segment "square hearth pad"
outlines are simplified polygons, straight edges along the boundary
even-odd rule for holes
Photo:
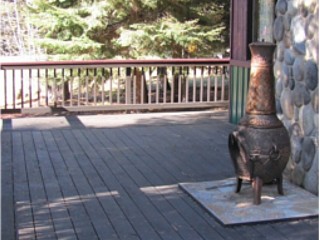
[[[267,185],[263,185],[261,197],[261,205],[253,205],[253,191],[250,183],[243,182],[240,193],[235,193],[236,183],[236,178],[230,179],[195,183],[180,183],[179,186],[183,189],[205,208],[224,225],[230,225],[263,222],[285,220],[295,219],[318,216],[319,209],[318,206],[319,201],[318,197],[301,188],[294,185],[287,181],[283,181],[283,185],[284,195],[279,195],[277,191],[277,184]]]

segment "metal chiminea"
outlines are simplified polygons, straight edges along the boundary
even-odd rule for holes
[[[261,203],[261,192],[263,183],[277,183],[278,193],[283,195],[282,180],[282,173],[285,168],[290,156],[290,141],[287,131],[282,123],[276,116],[274,86],[274,79],[272,67],[273,53],[275,48],[275,44],[264,42],[256,42],[249,45],[252,56],[250,75],[250,81],[246,107],[246,113],[234,131],[229,136],[229,151],[234,165],[237,178],[237,185],[236,192],[240,192],[242,180],[249,180],[252,184],[254,196],[253,203],[257,205]]]

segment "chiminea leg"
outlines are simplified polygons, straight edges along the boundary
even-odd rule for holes
[[[235,190],[236,193],[240,192],[242,183],[242,179],[241,178],[237,178],[237,182],[236,191]]]
[[[280,177],[276,179],[277,181],[277,186],[278,192],[280,195],[284,195],[283,188],[283,179],[281,175]]]
[[[253,187],[254,197],[253,202],[255,205],[259,205],[261,202],[261,192],[263,183],[262,179],[258,178],[260,177],[255,177],[253,180]]]

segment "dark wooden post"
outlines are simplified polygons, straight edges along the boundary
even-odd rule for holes
[[[255,12],[255,0],[231,0],[231,19],[230,23],[231,35],[230,41],[231,49],[230,72],[230,85],[229,89],[230,93],[229,120],[233,123],[238,123],[241,117],[244,115],[245,111],[246,98],[248,87],[250,72],[250,59],[251,57],[249,47],[248,48],[249,43],[253,42],[255,38],[255,24],[253,20]]]

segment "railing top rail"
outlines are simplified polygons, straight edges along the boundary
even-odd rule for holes
[[[221,58],[223,59],[215,58],[198,58],[196,59],[193,58],[189,59],[168,59],[146,60],[136,60],[132,59],[128,60],[79,60],[57,61],[35,61],[13,62],[0,62],[0,70],[11,69],[19,69],[50,68],[81,68],[85,67],[89,68],[102,67],[129,67],[152,66],[182,66],[186,65],[190,66],[213,65],[228,65],[231,59],[227,58]]]

